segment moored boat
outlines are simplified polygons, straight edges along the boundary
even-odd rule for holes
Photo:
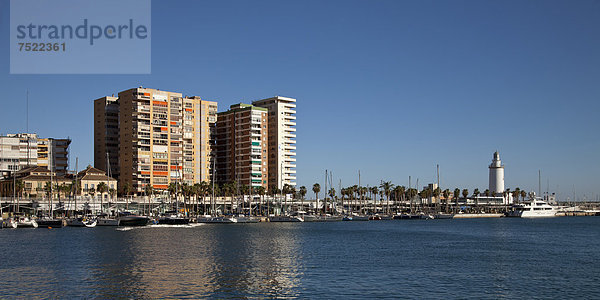
[[[142,216],[133,214],[129,212],[121,212],[117,215],[116,219],[118,223],[118,226],[145,226],[149,224],[150,220],[150,218],[146,216]]]
[[[513,211],[507,212],[506,216],[511,217],[532,218],[555,217],[559,211],[558,207],[551,205],[547,202],[539,199],[532,199],[529,203],[513,205]]]
[[[0,227],[3,228],[10,228],[14,229],[17,228],[17,222],[12,218],[8,218],[3,220],[0,222]]]
[[[232,218],[219,216],[202,216],[197,218],[197,223],[214,223],[227,224],[236,223]]]
[[[61,228],[65,226],[66,226],[66,221],[63,219],[42,218],[41,218],[36,220],[38,227],[45,228]]]
[[[269,217],[269,222],[304,222],[304,221],[301,217],[297,216],[288,216],[282,215],[284,216],[273,216]]]
[[[67,219],[67,226],[74,227],[86,227],[91,228],[96,226],[97,222],[95,218],[83,217],[79,217],[75,218]]]
[[[38,228],[38,225],[36,221],[28,217],[18,217],[16,220],[17,228]]]
[[[253,217],[247,216],[237,216],[239,217],[234,217],[235,221],[235,223],[258,223],[259,221],[259,219]]]

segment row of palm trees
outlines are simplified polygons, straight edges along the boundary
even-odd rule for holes
[[[328,189],[327,194],[330,198],[325,197],[323,206],[321,210],[327,212],[327,201],[332,199],[341,201],[341,207],[348,206],[351,211],[353,207],[361,206],[365,208],[367,199],[376,201],[379,196],[380,201],[385,201],[385,203],[380,203],[380,206],[385,207],[385,212],[390,214],[390,201],[397,203],[399,202],[406,203],[406,199],[410,199],[410,208],[412,211],[416,196],[419,196],[421,199],[433,197],[444,200],[444,204],[448,207],[453,201],[457,207],[461,194],[463,199],[469,197],[469,190],[456,188],[452,191],[449,189],[442,190],[438,187],[434,189],[427,187],[420,191],[414,188],[407,188],[401,185],[395,185],[388,181],[382,181],[379,186],[367,187],[360,187],[357,185],[341,188],[339,198],[334,188]],[[523,201],[527,196],[527,192],[517,187],[514,191],[508,189],[502,193],[505,198],[509,194],[519,203],[519,196]],[[487,189],[482,194],[478,188],[473,190],[472,196],[478,206],[477,199],[482,195],[488,197],[493,196],[491,192]],[[321,188],[320,183],[314,183],[312,189],[318,201]]]
[[[243,210],[246,208],[252,211],[251,203],[247,203],[244,201],[238,201],[246,195],[256,195],[260,196],[259,208],[254,207],[255,210],[263,211],[262,203],[266,203],[267,211],[272,211],[270,206],[274,203],[264,201],[264,196],[269,195],[276,199],[277,195],[286,201],[285,195],[291,195],[296,199],[304,199],[307,189],[303,186],[298,189],[291,185],[285,184],[281,190],[275,185],[270,186],[268,190],[262,186],[251,187],[244,184],[239,184],[235,181],[230,182],[220,185],[215,183],[214,186],[209,182],[203,181],[192,185],[184,183],[170,183],[166,191],[154,189],[152,185],[148,184],[144,186],[144,194],[150,198],[156,195],[167,193],[170,205],[177,202],[172,200],[182,198],[184,208],[187,212],[190,208],[198,212],[202,209],[205,214],[209,211],[207,204],[212,206],[214,204],[212,196],[229,198],[229,208],[224,207],[224,210],[228,209],[228,213],[234,213],[234,203]],[[123,195],[129,195],[132,187],[125,183],[123,190]],[[210,204],[205,201],[210,195]],[[285,202],[281,207],[285,207]]]

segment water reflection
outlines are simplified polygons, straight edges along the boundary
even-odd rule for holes
[[[192,229],[176,228],[144,228],[123,232],[109,232],[110,237],[98,235],[97,240],[102,243],[103,251],[96,256],[88,258],[90,263],[88,268],[92,276],[88,281],[96,283],[92,297],[105,298],[154,298],[243,297],[297,297],[300,273],[299,262],[301,258],[294,227],[274,226],[266,224],[246,225],[207,225]]]

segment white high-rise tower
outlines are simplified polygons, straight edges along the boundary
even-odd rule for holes
[[[493,160],[489,167],[489,190],[492,195],[502,194],[504,191],[504,167],[501,163],[500,157],[498,152],[496,151],[493,156]]]

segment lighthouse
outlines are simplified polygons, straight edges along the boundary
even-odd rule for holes
[[[504,191],[504,167],[501,163],[500,157],[497,151],[493,155],[493,160],[489,167],[489,190],[492,195],[502,194]]]

